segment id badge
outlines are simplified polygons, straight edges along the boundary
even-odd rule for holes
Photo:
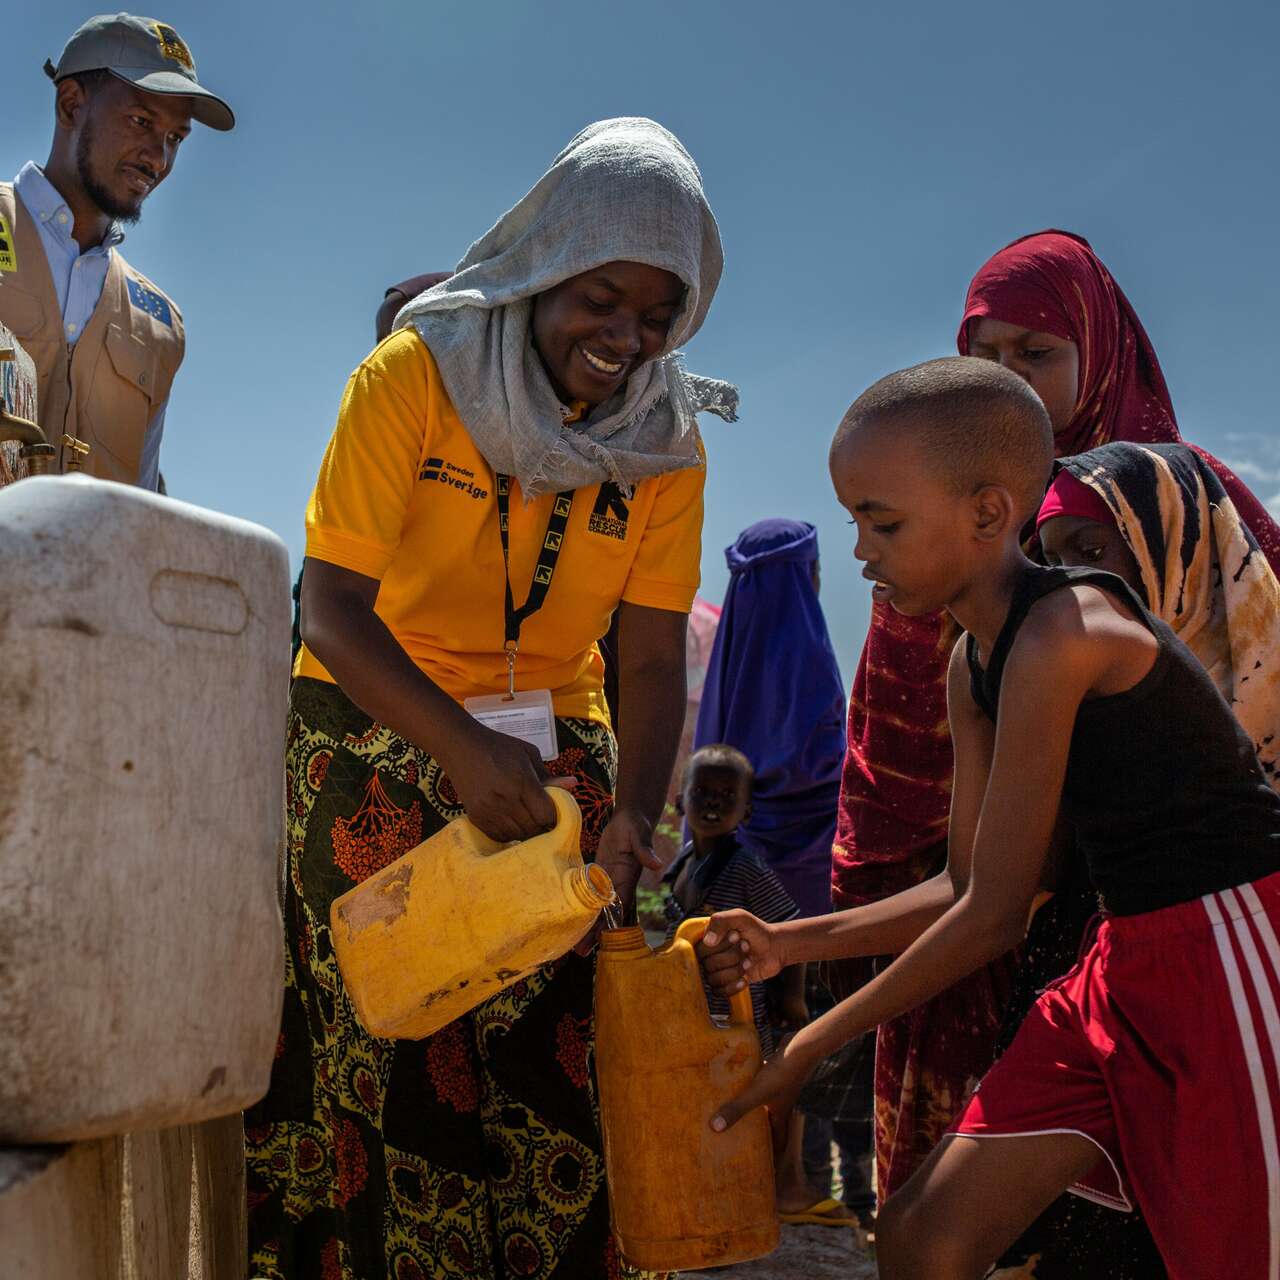
[[[498,694],[471,697],[464,700],[464,709],[488,728],[529,743],[536,747],[544,761],[552,760],[559,754],[552,698],[549,689],[519,691],[512,696]]]

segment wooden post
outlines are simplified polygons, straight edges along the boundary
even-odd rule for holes
[[[113,1138],[65,1147],[0,1149],[0,1275],[12,1280],[123,1280],[122,1203],[124,1154],[123,1139]]]
[[[237,1114],[193,1126],[193,1199],[190,1280],[245,1280],[247,1254],[246,1192],[242,1117]]]
[[[238,1115],[187,1126],[65,1146],[0,1148],[0,1276],[5,1280],[245,1280],[247,1249],[242,1121]]]
[[[192,1127],[182,1126],[176,1128],[131,1134],[124,1139],[124,1184],[121,1204],[124,1227],[124,1274],[131,1280],[160,1280],[164,1277],[186,1277],[189,1264],[192,1174]]]

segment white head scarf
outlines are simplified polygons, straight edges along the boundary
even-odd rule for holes
[[[452,277],[410,301],[396,317],[397,329],[412,323],[433,354],[451,400],[482,455],[496,471],[515,476],[526,499],[610,480],[627,490],[646,477],[700,464],[695,413],[707,409],[730,421],[736,418],[737,391],[728,384],[686,374],[676,350],[700,329],[720,279],[723,260],[718,228],[704,195],[699,170],[678,139],[655,122],[642,118],[620,118],[594,123],[574,137],[531,191],[471,246]],[[532,342],[533,299],[558,283],[611,261],[639,262],[672,272],[687,288],[659,357],[637,369],[609,400],[597,406],[585,421],[566,427],[561,405]]]

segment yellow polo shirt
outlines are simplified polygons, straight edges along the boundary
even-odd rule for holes
[[[432,355],[415,331],[403,329],[382,342],[352,374],[306,515],[306,555],[381,581],[375,610],[419,668],[455,699],[505,691],[504,575],[493,471],[480,454],[450,401]],[[619,602],[688,613],[698,585],[705,467],[695,467],[642,481],[628,499],[610,482],[577,491],[551,586],[542,608],[523,622],[517,671],[519,689],[550,688],[557,714],[608,722],[598,641]],[[510,500],[511,585],[516,606],[524,604],[555,498],[552,494],[527,503],[513,479]],[[294,675],[333,680],[304,645],[295,664]]]

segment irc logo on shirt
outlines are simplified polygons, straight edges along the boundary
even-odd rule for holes
[[[0,215],[0,271],[11,272],[17,272],[17,262],[15,242],[11,229],[5,218]]]
[[[128,294],[133,305],[167,326],[172,327],[172,314],[168,301],[159,293],[147,288],[136,279],[128,278],[127,283]]]
[[[588,531],[594,533],[625,541],[627,534],[629,515],[629,508],[618,485],[613,482],[603,482],[600,486],[599,494],[588,522]]]
[[[458,466],[439,457],[428,457],[419,475],[420,480],[433,481],[460,491],[475,499],[486,499],[489,495],[488,490],[476,484],[474,471]]]

